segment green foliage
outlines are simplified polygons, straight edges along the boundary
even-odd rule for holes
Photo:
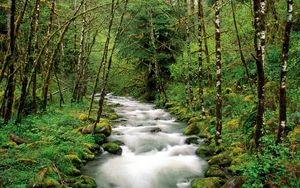
[[[256,187],[262,187],[266,186],[273,187],[299,187],[300,183],[298,175],[294,172],[297,171],[297,165],[300,155],[299,151],[296,152],[292,150],[284,144],[278,145],[274,145],[274,136],[264,136],[262,140],[263,147],[261,147],[261,152],[254,154],[249,154],[245,161],[248,164],[244,166],[243,175],[248,179],[244,185],[245,188]]]

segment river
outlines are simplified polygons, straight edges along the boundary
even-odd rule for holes
[[[113,132],[109,139],[112,141],[119,141],[123,143],[122,149],[123,151],[121,156],[114,155],[107,153],[98,156],[96,160],[88,163],[83,169],[84,174],[91,176],[96,180],[98,188],[189,188],[191,176],[203,176],[204,171],[207,167],[207,162],[195,155],[196,145],[192,145],[185,144],[186,136],[182,135],[182,130],[185,124],[177,121],[170,113],[162,109],[157,109],[154,105],[140,102],[130,97],[122,97],[107,95],[107,103],[115,106],[114,108],[116,112],[121,118],[117,120],[113,123]]]

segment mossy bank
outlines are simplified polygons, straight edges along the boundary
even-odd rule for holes
[[[92,133],[93,120],[85,115],[86,109],[86,104],[69,104],[62,108],[43,114],[38,114],[27,117],[22,124],[16,125],[12,123],[7,125],[1,125],[0,144],[0,187],[10,188],[25,187],[84,187],[91,188],[96,187],[95,181],[90,177],[83,175],[80,170],[83,165],[88,161],[95,159],[95,156],[103,151],[101,145],[107,142],[107,138],[111,133],[110,119],[118,117],[113,111],[106,108],[105,117],[96,127],[94,136]],[[122,151],[117,150],[118,155]],[[109,150],[108,146],[105,147]]]

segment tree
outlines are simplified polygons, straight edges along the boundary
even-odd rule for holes
[[[216,87],[217,91],[216,102],[216,129],[215,140],[217,146],[221,143],[222,123],[222,82],[221,63],[221,33],[220,22],[221,24],[220,11],[221,4],[220,0],[216,0],[215,7],[215,31],[216,51]]]
[[[262,135],[262,131],[264,124],[264,112],[265,96],[264,98],[265,90],[265,75],[264,71],[265,57],[266,32],[265,23],[265,0],[254,0],[253,8],[254,12],[254,26],[255,30],[254,43],[256,54],[254,57],[256,61],[257,79],[258,84],[257,87],[257,95],[258,101],[256,119],[255,142],[257,148],[259,147],[260,143],[260,139]]]
[[[198,45],[199,49],[198,54],[198,89],[199,101],[201,109],[202,118],[205,119],[205,109],[204,104],[203,87],[204,87],[202,82],[203,80],[203,61],[202,54],[203,50],[202,45],[202,14],[201,12],[203,11],[201,7],[202,7],[202,0],[198,0],[198,39]]]
[[[281,142],[282,138],[285,136],[287,120],[286,111],[286,107],[287,103],[286,98],[286,79],[287,67],[288,55],[290,43],[290,35],[292,28],[293,7],[293,0],[287,0],[287,16],[284,35],[282,47],[281,64],[280,78],[279,101],[280,106],[279,113],[279,122],[278,133],[276,141],[277,144]]]

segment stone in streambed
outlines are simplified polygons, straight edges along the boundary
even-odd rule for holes
[[[190,136],[192,137],[188,137],[185,141],[186,144],[199,144],[199,137],[195,136]]]
[[[107,137],[103,134],[96,134],[94,135],[93,136],[93,137],[95,141],[96,144],[101,145],[107,142]]]
[[[161,129],[157,127],[158,128],[153,128],[153,129],[149,131],[152,133],[157,133],[163,131]]]
[[[206,178],[202,178],[196,179],[192,181],[192,188],[220,188],[222,184],[223,180],[221,178],[217,177],[208,177]]]
[[[196,155],[201,156],[199,157],[203,157],[212,156],[214,154],[214,150],[209,147],[210,146],[204,145],[202,145],[198,147],[196,151]]]
[[[112,142],[108,142],[110,143],[103,144],[103,146],[102,146],[104,150],[112,154],[121,155],[122,153],[122,147],[121,149],[120,145],[117,144]]]

